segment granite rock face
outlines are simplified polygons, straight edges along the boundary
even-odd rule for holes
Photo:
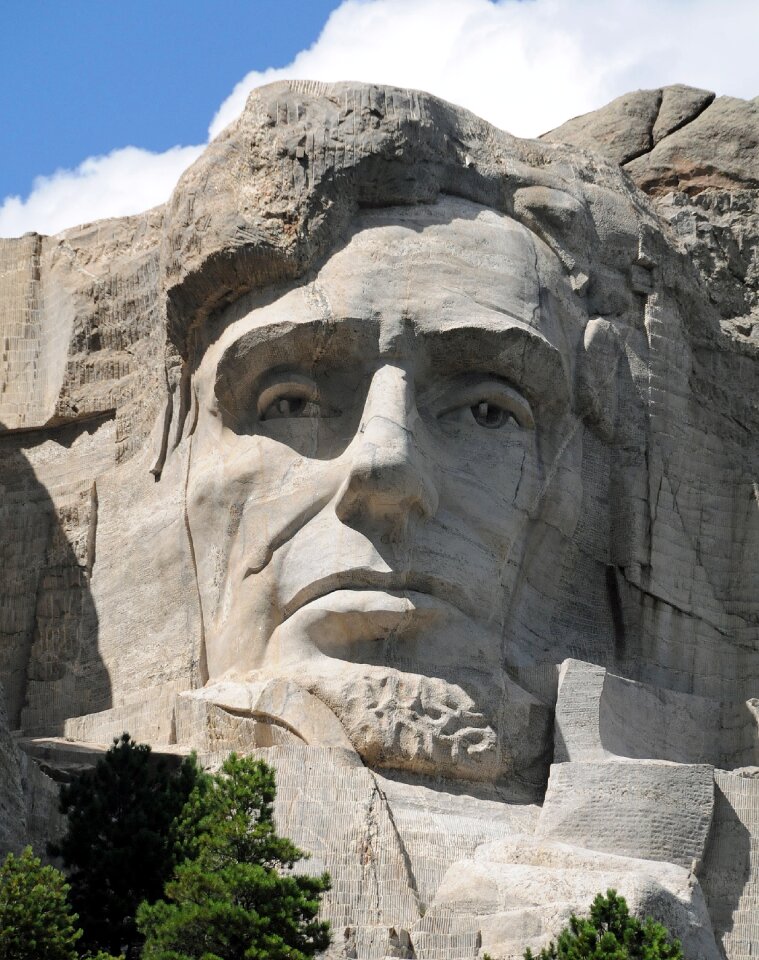
[[[599,110],[570,120],[559,127],[543,135],[541,139],[553,142],[568,143],[603,155],[613,162],[623,165],[650,153],[659,142],[695,119],[714,101],[715,95],[711,92],[681,85],[674,85],[659,89],[639,91],[621,96]]]
[[[0,686],[0,785],[0,851],[0,859],[8,852],[18,853],[26,838],[26,812],[21,780],[20,759],[18,751],[10,733],[2,688]]]
[[[759,279],[757,275],[757,188],[759,184],[759,98],[747,101],[675,85],[661,90],[639,91],[616,100],[600,110],[575,119],[544,135],[542,139],[567,143],[599,153],[620,164],[652,201],[658,213],[671,225],[682,248],[694,259],[714,306],[738,341],[752,338],[756,320]]]
[[[22,760],[25,809],[13,779],[0,800],[7,831],[41,840],[54,811],[54,777],[125,730],[166,753],[196,749],[210,766],[232,748],[261,755],[277,767],[280,828],[313,855],[305,868],[334,876],[324,911],[335,927],[334,958],[519,956],[546,941],[599,890],[614,884],[640,913],[654,912],[682,937],[688,956],[741,958],[756,954],[754,836],[759,842],[759,709],[759,259],[758,106],[681,86],[630,94],[535,141],[522,141],[424,93],[373,86],[292,82],[258,89],[242,114],[183,176],[168,204],[144,215],[0,242],[0,675]]]

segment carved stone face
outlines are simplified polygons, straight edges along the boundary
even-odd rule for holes
[[[571,536],[579,504],[579,435],[571,409],[571,358],[582,326],[558,260],[525,227],[499,213],[449,198],[433,206],[368,212],[357,219],[353,232],[310,281],[255,304],[230,309],[224,331],[206,352],[194,378],[199,415],[193,439],[186,507],[197,563],[210,680],[288,677],[326,703],[340,719],[356,749],[371,764],[477,779],[517,775],[538,779],[550,738],[551,710],[508,677],[530,642],[514,614],[527,553],[553,549],[549,528]]]

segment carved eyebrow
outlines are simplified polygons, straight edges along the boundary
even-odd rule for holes
[[[474,369],[502,376],[523,392],[532,405],[568,407],[571,395],[568,373],[559,350],[537,331],[503,310],[480,304],[482,324],[471,315],[460,322],[447,321],[442,329],[409,331],[408,345],[413,342],[420,348],[422,364],[453,374]],[[256,380],[273,368],[314,367],[324,355],[331,355],[346,364],[352,361],[370,360],[378,355],[379,321],[375,318],[342,318],[333,320],[277,321],[248,331],[227,346],[216,366],[215,393],[220,401],[248,395]],[[510,324],[493,325],[493,316],[509,317]]]
[[[500,304],[473,296],[468,293],[464,290],[453,290],[445,285],[440,288],[458,296],[463,296],[479,307],[484,308],[486,311],[495,313],[508,318],[517,324],[520,325],[525,323],[524,318],[510,311]]]
[[[542,335],[500,308],[498,314],[509,316],[513,323],[499,328],[480,324],[470,318],[465,322],[447,325],[445,329],[419,332],[416,337],[425,341],[427,356],[436,369],[454,373],[477,369],[502,376],[523,391],[530,403],[539,407],[568,407],[571,400],[570,378],[561,352]]]
[[[333,318],[315,317],[310,319],[294,321],[276,320],[247,331],[231,342],[223,351],[217,366],[242,359],[255,350],[277,350],[276,342],[286,339],[295,342],[299,340],[310,341],[318,338],[326,340],[336,337],[346,337],[358,334],[364,336],[375,334],[376,340],[377,323],[373,318],[357,317],[345,317]]]
[[[285,362],[294,359],[291,350],[282,349],[285,344],[291,348],[300,341],[307,345],[321,340],[325,347],[330,342],[344,340],[349,344],[355,344],[357,339],[377,344],[378,323],[376,318],[341,318],[328,321],[321,318],[307,321],[276,321],[248,331],[237,338],[225,348],[217,364],[217,371],[243,363],[247,366],[252,354],[265,354],[264,363],[269,367],[271,359],[280,359]],[[442,329],[436,330],[415,329],[414,339],[433,344],[437,341],[442,345],[468,335],[461,345],[465,355],[469,354],[472,338],[491,342],[494,349],[490,352],[498,354],[503,341],[520,343],[529,340],[534,350],[544,353],[546,362],[550,366],[563,365],[559,351],[545,337],[502,307],[474,300],[488,311],[507,317],[513,322],[508,327],[494,328],[473,322],[471,317],[461,322],[447,321]]]
[[[224,350],[216,366],[215,393],[219,399],[230,393],[246,392],[259,377],[273,368],[299,366],[307,369],[317,363],[323,354],[337,351],[346,359],[365,354],[377,340],[377,322],[372,320],[351,318],[336,320],[315,319],[303,321],[276,321],[247,331],[228,345]]]

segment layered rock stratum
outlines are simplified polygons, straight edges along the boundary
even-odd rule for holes
[[[243,113],[183,176],[168,204],[140,215],[0,242],[0,678],[0,850],[43,841],[56,831],[55,783],[94,758],[122,730],[166,753],[196,749],[210,766],[231,749],[255,752],[277,767],[279,827],[313,855],[306,869],[331,871],[334,886],[323,908],[335,931],[331,957],[511,958],[540,946],[599,891],[614,885],[639,913],[654,913],[682,938],[687,956],[743,960],[759,951],[757,845],[759,837],[759,254],[759,104],[680,86],[629,94],[534,141],[520,140],[428,94],[379,86],[290,82],[254,90]]]

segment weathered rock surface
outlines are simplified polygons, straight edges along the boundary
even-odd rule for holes
[[[652,198],[658,212],[671,224],[681,245],[692,256],[707,287],[712,302],[738,340],[756,338],[757,297],[759,290],[756,243],[758,234],[757,189],[759,182],[759,99],[747,101],[682,86],[672,86],[662,90],[640,91],[624,96],[597,111],[575,119],[544,135],[544,139],[575,144],[623,165],[638,186]]]
[[[630,94],[535,141],[521,141],[427,94],[373,86],[292,82],[255,90],[245,111],[185,174],[168,204],[143,215],[0,243],[0,668],[11,728],[23,731],[21,775],[0,717],[0,839],[55,831],[56,778],[125,730],[168,753],[196,749],[212,765],[231,749],[256,752],[277,766],[279,827],[313,855],[306,869],[330,869],[334,884],[324,910],[337,931],[331,955],[344,958],[517,956],[541,944],[600,889],[613,885],[682,935],[688,955],[736,960],[756,953],[755,781],[759,679],[759,200],[757,104],[680,86]]]
[[[710,839],[701,873],[703,890],[715,932],[728,958],[747,957],[755,953],[757,938],[757,917],[759,913],[759,892],[757,888],[756,848],[759,837],[759,781],[756,777],[756,767],[742,770],[716,772],[715,811]]]
[[[757,745],[757,704],[753,699],[745,702],[720,701],[633,681],[608,673],[602,666],[567,659],[561,669],[554,732],[554,763],[602,761],[620,757],[663,760],[679,764],[710,764],[727,769],[758,765]]]
[[[543,135],[541,139],[561,143],[567,143],[602,154],[614,163],[625,164],[649,152],[662,140],[694,119],[709,106],[715,97],[714,93],[681,85],[674,85],[665,88],[638,91],[621,96],[597,111],[571,119],[559,127]]]
[[[9,852],[18,852],[26,840],[26,822],[24,797],[21,784],[19,755],[10,733],[2,688],[0,684],[0,860]]]
[[[448,912],[461,917],[463,923],[475,916],[482,940],[482,951],[502,958],[521,958],[526,947],[538,951],[548,939],[555,939],[573,913],[582,913],[598,892],[614,888],[625,897],[631,909],[642,916],[657,916],[682,943],[686,957],[719,958],[713,939],[705,901],[695,877],[684,868],[634,858],[595,853],[566,844],[520,837],[480,845],[471,860],[459,862],[445,874],[430,913]]]
[[[617,763],[610,758],[601,763],[581,762],[553,764],[536,832],[537,838],[554,839],[571,838],[576,845],[583,848],[649,860],[660,860],[688,867],[703,860],[712,818],[714,795],[714,771],[710,766],[678,764],[648,760]]]
[[[653,149],[625,164],[630,174],[648,194],[659,196],[674,189],[693,196],[706,188],[738,189],[753,188],[759,184],[759,162],[756,151],[759,140],[759,103],[728,97],[719,97],[677,130],[654,144]]]

